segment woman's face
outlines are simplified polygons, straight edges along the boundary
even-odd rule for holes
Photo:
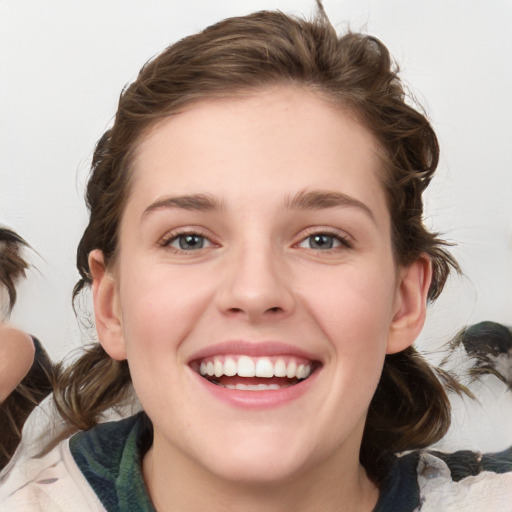
[[[100,338],[109,353],[119,359],[127,357],[136,393],[155,427],[155,450],[169,459],[234,480],[278,481],[309,469],[357,461],[367,409],[379,379],[385,354],[402,349],[414,340],[409,334],[405,342],[399,327],[406,305],[403,269],[396,270],[390,238],[390,218],[379,174],[380,168],[375,138],[351,117],[306,90],[284,86],[242,98],[200,102],[155,127],[142,142],[135,157],[131,192],[121,221],[119,255],[113,270],[97,288],[112,310],[98,321]]]

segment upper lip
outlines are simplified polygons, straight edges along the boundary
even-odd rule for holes
[[[309,352],[292,345],[285,343],[273,341],[263,341],[251,342],[243,340],[231,340],[210,345],[194,353],[189,359],[189,363],[218,355],[246,355],[252,357],[279,356],[293,356],[307,360],[320,362],[318,357]]]

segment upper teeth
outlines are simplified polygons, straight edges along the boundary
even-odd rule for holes
[[[303,379],[307,378],[311,372],[311,364],[300,362],[294,359],[287,361],[283,357],[274,358],[262,357],[254,358],[247,356],[232,356],[222,357],[218,356],[212,359],[202,361],[199,368],[199,373],[204,376],[214,376],[218,378],[222,376],[261,377],[265,378],[280,377]]]

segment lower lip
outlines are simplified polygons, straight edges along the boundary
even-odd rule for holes
[[[196,372],[192,370],[201,385],[215,398],[235,407],[249,409],[260,409],[280,407],[301,397],[309,390],[316,379],[320,369],[317,369],[306,379],[294,385],[278,389],[260,390],[256,391],[231,389],[214,384],[201,376]]]

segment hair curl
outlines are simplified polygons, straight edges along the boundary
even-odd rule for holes
[[[0,285],[6,289],[8,296],[8,303],[5,307],[7,313],[11,312],[17,298],[16,283],[20,278],[24,277],[29,265],[22,256],[21,249],[28,247],[27,242],[15,232],[7,228],[0,227]]]
[[[174,44],[144,66],[135,81],[122,92],[113,125],[97,143],[86,198],[91,217],[77,250],[77,266],[81,277],[74,290],[74,297],[92,281],[87,257],[94,248],[102,250],[107,266],[115,261],[120,220],[130,189],[131,163],[138,144],[153,125],[203,99],[231,97],[274,86],[287,85],[302,87],[353,113],[379,142],[383,171],[381,177],[392,221],[392,241],[397,265],[408,265],[425,253],[432,261],[433,277],[428,296],[430,301],[438,297],[451,269],[458,269],[457,263],[445,248],[446,243],[424,227],[422,194],[432,178],[438,162],[439,150],[437,138],[425,116],[409,104],[395,65],[386,47],[375,37],[349,32],[339,38],[318,1],[318,15],[311,21],[295,18],[279,12],[260,12],[247,16],[225,20]],[[429,365],[412,347],[401,353],[387,356],[381,380],[370,407],[361,452],[361,461],[374,481],[381,481],[386,459],[392,452],[423,447],[438,440],[449,427],[450,405],[443,387]],[[98,412],[117,401],[130,379],[126,362],[112,362],[100,346],[96,346],[58,380],[57,401],[62,413],[77,427],[87,428],[95,423]]]

